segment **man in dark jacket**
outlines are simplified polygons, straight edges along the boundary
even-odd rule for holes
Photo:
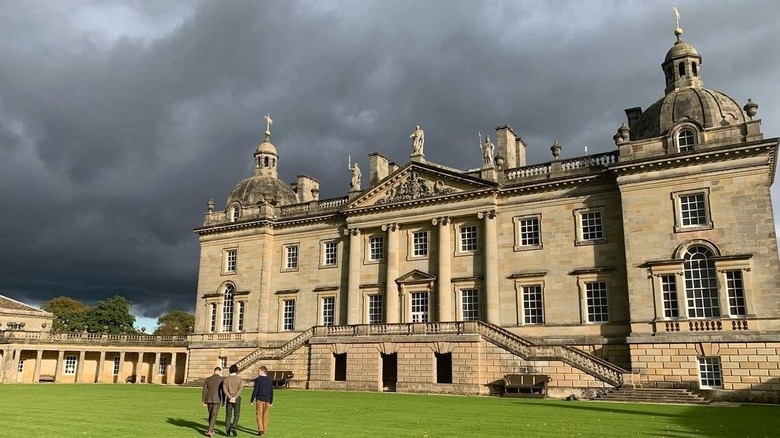
[[[262,435],[267,432],[268,424],[268,414],[273,402],[273,386],[271,378],[267,376],[267,369],[264,365],[258,368],[258,376],[254,381],[254,387],[250,401],[253,405],[257,400],[256,411],[258,430],[258,435]]]
[[[209,437],[213,436],[214,432],[215,424],[220,405],[223,401],[223,395],[222,386],[223,380],[220,367],[214,367],[214,374],[205,380],[202,393],[202,400],[203,406],[207,407],[208,411],[209,425],[206,434]]]

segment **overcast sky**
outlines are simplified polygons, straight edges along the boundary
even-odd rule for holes
[[[510,124],[529,146],[529,164],[550,160],[549,146],[557,139],[563,146],[563,158],[615,149],[611,136],[625,119],[624,108],[649,106],[663,95],[664,79],[660,64],[674,41],[672,2],[662,1],[212,1],[106,1],[0,0],[0,294],[36,304],[62,294],[90,303],[118,293],[134,301],[137,315],[152,318],[171,308],[194,309],[197,283],[198,241],[192,229],[201,224],[209,197],[222,209],[234,184],[251,175],[253,150],[263,137],[266,112],[274,119],[272,140],[278,149],[280,178],[290,183],[302,172],[321,181],[321,198],[343,196],[349,187],[348,154],[367,170],[369,153],[376,151],[405,164],[412,149],[408,137],[417,123],[426,130],[426,159],[462,169],[481,165],[476,132],[491,133],[497,125]],[[728,93],[743,104],[750,98],[757,102],[766,138],[780,135],[780,1],[678,1],[685,40],[693,44],[703,57],[701,71],[705,86]]]

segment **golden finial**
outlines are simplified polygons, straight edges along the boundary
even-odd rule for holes
[[[676,4],[674,5],[673,6],[673,10],[675,15],[676,23],[676,27],[674,32],[678,40],[680,40],[683,33],[683,29],[680,26],[680,14]]]
[[[269,113],[264,117],[267,123],[265,134],[266,136],[266,140],[269,140],[271,134],[270,130],[270,126],[273,125],[273,121],[270,117],[270,113]]]

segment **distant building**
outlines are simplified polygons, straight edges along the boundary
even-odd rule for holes
[[[0,295],[0,330],[19,330],[45,332],[51,331],[53,319],[53,314],[23,303],[8,297]]]
[[[210,200],[203,225],[196,229],[201,245],[195,332],[190,344],[189,379],[206,377],[215,364],[237,363],[252,374],[258,365],[294,371],[294,387],[484,394],[506,374],[548,375],[550,395],[587,394],[622,385],[722,390],[780,391],[780,273],[770,191],[774,179],[778,139],[764,139],[752,100],[743,106],[727,94],[703,87],[701,55],[679,36],[661,64],[666,81],[664,96],[645,110],[632,107],[613,138],[616,147],[611,152],[561,159],[561,145],[554,143],[549,163],[526,164],[526,145],[509,125],[495,128],[496,147],[486,138],[481,161],[475,146],[475,170],[462,171],[425,160],[422,128],[414,130],[411,161],[397,166],[379,153],[371,154],[366,188],[362,190],[359,170],[354,170],[348,196],[320,201],[318,180],[302,174],[292,186],[277,179],[280,156],[268,132],[254,154],[254,175],[238,183],[221,210]],[[442,147],[433,139],[425,147]]]

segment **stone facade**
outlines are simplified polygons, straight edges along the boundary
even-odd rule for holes
[[[270,141],[270,131],[255,153],[255,183],[264,193],[248,193],[241,182],[221,211],[210,201],[203,225],[195,230],[202,244],[194,336],[204,340],[192,359],[205,364],[190,368],[190,378],[206,377],[219,356],[253,371],[259,363],[296,370],[292,386],[333,389],[485,394],[508,373],[549,375],[549,395],[592,394],[620,385],[693,388],[720,394],[734,390],[778,391],[777,349],[780,315],[778,256],[769,189],[774,179],[778,139],[763,139],[753,101],[741,108],[729,95],[702,87],[700,54],[679,36],[662,65],[666,79],[665,96],[650,107],[626,109],[628,120],[615,132],[613,152],[561,160],[559,143],[552,145],[552,161],[528,166],[525,143],[506,125],[496,128],[496,157],[484,157],[478,170],[463,171],[427,161],[418,142],[405,165],[397,165],[378,153],[371,154],[367,189],[355,184],[346,197],[319,200],[319,183],[307,176],[282,190],[276,179],[280,156]],[[482,151],[494,150],[487,138]]]

